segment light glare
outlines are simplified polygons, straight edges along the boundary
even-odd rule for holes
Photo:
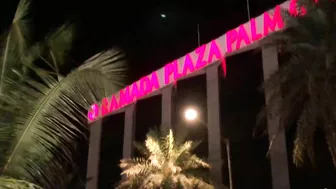
[[[192,121],[196,119],[198,115],[196,110],[192,108],[188,108],[185,112],[185,116],[186,120],[191,121]]]

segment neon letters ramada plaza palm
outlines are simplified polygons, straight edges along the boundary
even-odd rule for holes
[[[263,31],[257,32],[257,20],[252,18],[249,23],[250,27],[248,29],[246,24],[240,25],[239,27],[229,31],[225,34],[225,42],[224,49],[221,49],[215,39],[206,45],[201,46],[191,53],[188,53],[185,57],[183,62],[182,69],[179,69],[179,62],[176,60],[164,66],[163,70],[164,84],[160,84],[158,75],[158,71],[154,71],[149,75],[142,78],[138,81],[128,86],[121,90],[116,94],[109,98],[103,98],[100,104],[92,104],[88,113],[88,121],[92,122],[132,103],[148,94],[172,83],[174,83],[179,79],[189,74],[204,68],[208,65],[219,60],[221,61],[224,74],[226,76],[226,66],[225,55],[240,50],[243,43],[245,47],[259,40],[273,32],[284,28],[284,22],[281,16],[281,10],[280,5],[276,6],[272,15],[268,12],[262,13]],[[289,4],[289,9],[292,14],[297,15],[296,0],[292,0]],[[304,14],[305,10],[302,6],[300,12]]]

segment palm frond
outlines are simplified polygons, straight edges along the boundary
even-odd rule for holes
[[[57,73],[60,74],[60,67],[64,66],[65,63],[68,62],[67,59],[69,56],[69,52],[72,46],[72,44],[74,40],[75,28],[74,24],[68,23],[66,23],[59,27],[54,31],[50,32],[47,36],[44,41],[46,46],[46,50],[48,51],[48,60],[50,60],[50,65],[53,70]]]
[[[175,150],[174,157],[172,157],[176,160],[177,160],[181,157],[180,156],[186,153],[188,154],[191,150],[193,143],[192,141],[187,141],[180,146],[179,147],[179,148]]]
[[[150,156],[150,153],[146,147],[146,146],[141,143],[137,142],[133,142],[133,144],[136,150],[137,150],[141,153],[140,154],[147,158]]]
[[[114,81],[113,86],[110,87],[115,87],[111,90],[119,89],[119,88],[124,86],[126,78],[126,76],[125,72],[127,71],[127,67],[125,67],[125,63],[126,61],[125,57],[125,53],[119,49],[115,48],[104,51],[103,51],[85,61],[83,65],[78,68],[78,70],[87,69],[100,69],[104,76],[105,76],[109,79]],[[110,63],[113,62],[113,64]]]
[[[210,168],[210,165],[202,160],[202,159],[199,158],[195,155],[191,155],[193,156],[190,156],[186,164],[186,165],[189,169],[190,167],[193,168]]]
[[[126,179],[120,182],[116,188],[117,189],[138,189],[141,184],[143,178],[140,176],[136,176],[129,179]]]
[[[40,78],[41,82],[18,73],[19,76],[24,78],[25,84],[20,84],[12,85],[11,93],[0,100],[11,98],[10,107],[14,107],[17,112],[15,116],[15,120],[8,125],[1,125],[0,128],[12,127],[15,131],[12,137],[14,145],[5,150],[8,158],[6,162],[2,162],[5,174],[18,178],[24,177],[31,181],[39,177],[41,185],[51,189],[54,183],[62,183],[64,179],[62,175],[64,166],[72,163],[72,153],[76,151],[76,147],[77,141],[86,136],[86,110],[90,105],[111,94],[117,89],[120,84],[120,80],[115,81],[109,74],[117,73],[120,75],[123,70],[120,62],[113,62],[121,59],[111,57],[117,55],[114,50],[99,54],[105,60],[99,64],[100,56],[96,56],[90,61],[86,61],[83,66],[75,70],[63,79],[59,81],[53,76],[41,69],[33,69]],[[108,66],[108,59],[110,64],[116,63],[118,67]],[[6,115],[6,106],[2,109],[5,113],[0,115]],[[7,133],[0,133],[1,137]],[[8,80],[14,84],[16,81]],[[0,119],[7,119],[3,117]]]
[[[263,88],[267,93],[266,106],[260,114],[263,119],[259,119],[259,123],[264,123],[266,115],[272,118],[276,116],[280,118],[279,132],[284,129],[296,127],[296,138],[294,142],[293,160],[295,164],[301,165],[306,155],[314,163],[314,144],[315,134],[317,130],[323,130],[331,155],[335,157],[336,148],[334,134],[336,133],[335,108],[336,103],[334,86],[332,83],[336,81],[336,71],[335,67],[336,63],[336,46],[334,42],[336,31],[336,6],[335,2],[327,0],[319,0],[317,3],[311,0],[298,0],[298,7],[304,6],[307,14],[303,16],[292,15],[284,10],[283,17],[288,27],[284,30],[271,35],[264,40],[264,47],[271,45],[279,47],[279,51],[291,54],[288,60],[282,66],[265,81]],[[336,158],[334,158],[334,163],[336,166]]]
[[[149,159],[152,160],[161,162],[165,160],[165,158],[164,154],[160,145],[160,141],[159,140],[154,138],[155,137],[148,136],[145,142],[146,147],[148,150],[150,154],[150,155]]]
[[[192,183],[191,179],[187,178],[186,176],[181,174],[181,175],[176,176],[176,178],[178,181],[178,185],[180,185],[184,188],[197,188],[197,186]]]
[[[122,175],[126,175],[126,176],[130,177],[138,175],[148,175],[151,170],[151,164],[148,162],[140,164],[136,164],[126,169],[122,172]]]
[[[213,189],[215,188],[211,185],[198,178],[194,177],[189,177],[190,181],[191,179],[192,185],[196,186],[196,188],[203,189],[203,188],[206,189]]]
[[[31,42],[31,35],[30,20],[28,16],[30,8],[30,0],[21,0],[18,6],[12,23],[9,30],[6,33],[2,46],[2,50],[0,62],[0,94],[8,90],[4,80],[9,77],[10,78],[17,76],[13,73],[13,69],[16,69],[24,71],[25,69],[22,63],[26,63],[27,64],[32,62],[33,58],[32,58],[28,48]]]
[[[158,188],[163,185],[162,184],[165,179],[163,174],[157,173],[153,173],[149,175],[148,176],[145,180],[144,180],[140,186],[140,188]]]
[[[166,158],[169,159],[172,157],[173,157],[173,155],[175,144],[174,136],[173,135],[172,130],[170,130],[168,135],[165,137],[164,138],[162,148],[162,150]]]
[[[120,165],[119,164],[120,168],[124,169],[128,169],[126,168],[130,167],[140,164],[146,164],[149,162],[143,158],[134,158],[132,159],[125,159],[121,160]]]
[[[211,167],[208,164],[195,155],[191,154],[191,150],[193,149],[193,142],[188,141],[181,145],[176,144],[174,136],[171,130],[168,135],[163,137],[157,130],[150,130],[145,141],[146,150],[144,151],[149,154],[144,158],[137,158],[121,160],[120,167],[123,170],[122,175],[126,176],[117,188],[168,188],[214,188],[206,182],[206,174],[193,174],[204,168],[203,173],[208,173],[205,171]]]
[[[0,177],[0,188],[5,189],[44,189],[32,183],[27,182],[22,180],[20,180],[4,177]]]

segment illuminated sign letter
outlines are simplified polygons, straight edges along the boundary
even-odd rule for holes
[[[173,72],[174,72],[173,65],[174,64],[170,63],[164,66],[164,71],[165,83],[167,86],[170,82],[170,77]]]
[[[189,53],[185,56],[185,60],[184,62],[182,75],[184,76],[188,74],[187,73],[191,73],[195,71],[195,69],[191,58]],[[188,71],[189,69],[189,72]]]
[[[156,72],[154,72],[150,75],[152,76],[146,76],[140,79],[140,86],[138,90],[138,97],[140,97],[152,92],[155,89],[159,89],[160,87],[159,80],[158,82],[158,77]],[[169,84],[170,81],[169,80],[169,75],[166,76],[166,73],[165,76],[165,77],[168,77],[168,80],[166,81],[164,82],[168,82],[168,83],[165,84]],[[170,72],[172,71],[168,70],[166,71]],[[164,79],[166,80],[166,78]]]
[[[284,27],[284,23],[282,18],[281,15],[281,9],[279,5],[275,8],[273,19],[271,19],[269,13],[265,12],[263,15],[264,19],[264,36],[267,36],[269,33],[269,28],[271,31],[275,31],[276,29],[276,24],[280,30],[281,29]]]
[[[109,108],[109,99],[107,98],[103,98],[102,101],[101,106],[101,110],[102,116],[106,115],[106,114],[110,113]]]
[[[114,95],[111,97],[110,112],[114,112],[112,111],[119,109],[119,105],[118,104],[115,96]]]
[[[139,96],[143,96],[145,95],[145,91],[147,84],[148,86],[150,81],[149,79],[146,75],[144,78],[143,76],[140,80],[140,84],[138,94],[139,92]]]
[[[249,38],[244,27],[244,25],[240,25],[239,27],[238,38],[236,45],[236,49],[238,50],[239,48],[240,50],[242,39],[246,45],[249,45],[251,43]]]
[[[289,11],[291,15],[296,16],[305,16],[307,14],[307,10],[304,6],[298,7],[297,6],[297,0],[291,0],[290,3]],[[318,4],[318,0],[314,0],[316,4],[317,2]],[[298,8],[301,11],[299,12],[298,13]]]
[[[196,63],[195,69],[197,69],[197,70],[202,68],[207,65],[207,61],[204,61],[203,59],[205,52],[206,49],[206,45],[203,45],[199,47],[195,50],[195,52],[198,56]]]
[[[217,60],[221,60],[222,69],[223,69],[224,76],[226,76],[226,62],[225,58],[222,54],[219,47],[218,46],[215,40],[211,41],[211,43],[210,50],[208,58],[208,63],[210,63]],[[215,55],[216,60],[213,60],[213,58]]]
[[[99,105],[97,104],[93,104],[92,106],[91,104],[90,110],[88,112],[88,119],[91,121],[93,121],[98,117],[99,113]]]
[[[256,26],[256,21],[254,18],[250,20],[250,24],[251,30],[252,41],[256,41],[262,38],[262,34],[261,33],[257,33]]]
[[[132,85],[131,100],[131,102],[135,101],[138,97],[140,98],[141,97],[139,91],[140,93],[137,82],[133,83]]]
[[[176,59],[174,62],[172,62],[174,69],[174,83],[176,81],[182,76],[179,71],[178,62]]]
[[[237,34],[236,30],[230,30],[230,31],[226,33],[226,46],[227,44],[226,48],[227,53],[231,53],[233,51],[232,49],[232,45],[237,39],[238,34]]]
[[[222,56],[222,55],[218,46],[215,40],[211,41],[209,54],[208,57],[208,64],[214,62],[212,61],[220,60]],[[216,60],[213,60],[213,58],[215,55]]]
[[[129,86],[128,86],[125,88],[120,90],[119,95],[119,106],[120,108],[125,106],[129,104],[131,101],[130,97]]]
[[[145,94],[151,93],[154,89],[158,89],[156,90],[160,89],[160,86],[158,78],[156,71],[151,74],[151,79],[149,81],[149,85],[146,85],[145,92],[144,90]]]
[[[166,65],[165,64],[164,70],[165,84],[170,84],[171,80],[170,81],[171,77],[171,74],[173,74],[173,82],[177,81],[182,75],[179,73],[178,64],[177,60],[176,60],[172,62]]]

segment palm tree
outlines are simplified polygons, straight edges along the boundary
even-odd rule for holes
[[[3,37],[4,38],[2,46],[3,47],[1,56],[0,71],[0,94],[7,90],[7,86],[5,82],[5,77],[16,78],[15,74],[10,70],[15,69],[22,70],[25,66],[22,65],[22,62],[29,63],[34,59],[30,56],[34,54],[29,52],[32,40],[31,33],[31,29],[30,25],[31,21],[29,18],[29,9],[31,4],[29,0],[20,0],[19,4],[15,13],[14,18],[11,25],[8,30]]]
[[[74,24],[65,24],[51,32],[41,41],[28,43],[23,39],[28,39],[30,35],[25,32],[28,27],[21,25],[26,22],[30,4],[28,0],[21,0],[18,7],[17,14],[26,16],[15,16],[10,32],[6,34],[4,49],[1,59],[0,70],[0,116],[0,171],[2,175],[35,183],[44,188],[66,188],[71,178],[78,178],[73,157],[78,155],[78,149],[81,142],[85,143],[88,136],[86,112],[90,105],[122,88],[125,77],[125,60],[122,52],[116,49],[112,49],[101,52],[86,60],[78,67],[63,74],[59,71],[66,69],[71,62],[67,62],[68,51],[71,47],[74,36]]]
[[[296,138],[294,142],[293,158],[295,165],[302,165],[305,155],[314,163],[314,139],[317,131],[322,131],[334,163],[336,166],[336,89],[334,84],[336,80],[336,61],[336,6],[335,2],[328,0],[319,0],[318,2],[311,0],[298,0],[298,6],[304,6],[306,10],[303,16],[292,15],[287,11],[283,11],[283,17],[287,27],[285,30],[276,33],[266,38],[263,44],[264,46],[275,45],[284,53],[289,53],[289,60],[276,71],[264,84],[265,89],[269,94],[266,100],[267,108],[267,112],[270,116],[275,115],[280,117],[280,129],[287,129],[292,127],[296,127]]]
[[[191,153],[195,146],[190,140],[180,145],[175,142],[173,134],[171,130],[167,136],[161,137],[157,131],[152,130],[147,134],[147,138],[144,146],[137,143],[135,145],[137,149],[141,152],[144,157],[142,158],[125,159],[121,160],[120,167],[123,170],[122,175],[126,176],[117,188],[121,189],[124,188],[151,188],[156,189],[163,188],[182,188],[191,189],[200,188],[204,189],[209,188],[215,188],[210,184],[208,183],[204,174],[210,167],[207,163]]]
[[[40,187],[32,183],[31,183],[21,180],[11,179],[13,178],[0,177],[0,188],[5,189],[44,189]]]

